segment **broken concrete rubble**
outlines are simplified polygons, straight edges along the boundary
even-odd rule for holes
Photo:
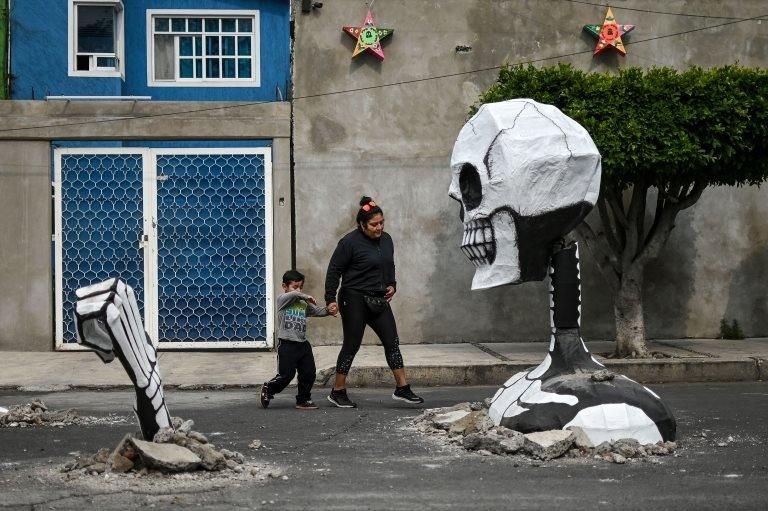
[[[238,452],[225,449],[221,449],[220,451],[223,456],[228,460],[234,461],[238,464],[243,464],[245,460],[244,455]]]
[[[455,410],[444,413],[435,416],[432,420],[433,425],[439,429],[448,430],[453,424],[469,415],[470,413],[469,411],[461,410]]]
[[[194,421],[190,419],[185,421],[177,428],[176,428],[178,432],[186,434],[190,432],[194,426]]]
[[[482,433],[473,433],[464,437],[462,444],[467,450],[484,450],[496,454],[510,454],[518,452],[523,447],[524,441],[522,434],[502,427]]]
[[[132,460],[116,452],[112,457],[110,461],[112,472],[119,473],[124,473],[129,471],[133,469],[135,465]]]
[[[488,416],[487,402],[461,403],[454,406],[426,410],[411,422],[410,427],[435,439],[442,443],[456,445],[485,456],[497,455],[516,456],[525,456],[539,460],[552,460],[566,455],[570,458],[597,459],[619,464],[637,461],[658,462],[653,456],[667,456],[678,448],[675,442],[642,445],[634,439],[620,439],[613,442],[603,442],[595,447],[585,433],[579,427],[573,427],[566,430],[553,430],[523,434],[502,426],[496,426]]]
[[[161,443],[149,442],[133,438],[129,438],[129,442],[136,454],[136,458],[140,466],[152,469],[169,472],[186,472],[196,470],[201,463],[201,459],[195,454],[187,448],[171,443]]]
[[[176,431],[172,428],[161,428],[155,435],[152,442],[160,443],[164,443],[173,441]]]
[[[180,429],[164,428],[157,432],[152,442],[145,441],[130,434],[125,435],[114,450],[102,449],[92,456],[78,456],[74,461],[64,465],[63,472],[76,472],[93,475],[108,472],[116,474],[134,474],[138,476],[153,474],[165,474],[196,471],[242,473],[257,475],[261,472],[257,466],[247,463],[244,456],[238,452],[225,449],[217,449],[203,434],[189,429],[194,426],[193,422],[174,418],[173,423],[186,427]]]
[[[480,430],[484,428],[488,429],[494,425],[483,410],[467,412],[461,411],[452,412],[439,417],[445,417],[452,414],[465,414],[459,418],[450,422],[450,420],[443,420],[441,424],[449,426],[445,429],[451,434],[457,434],[466,435]]]
[[[187,437],[191,440],[193,440],[204,444],[208,443],[208,439],[202,434],[198,432],[194,431],[190,431],[187,435]]]
[[[620,454],[616,453],[612,453],[612,461],[615,463],[619,464],[623,464],[627,462],[627,458],[624,456]]]
[[[627,458],[631,458],[636,456],[640,447],[640,443],[634,439],[625,438],[627,439],[621,439],[613,442],[613,451]]]
[[[188,449],[200,457],[202,468],[209,471],[218,471],[227,467],[227,460],[223,454],[215,449],[215,447],[210,444],[202,444],[194,443],[188,445]]]
[[[566,453],[573,443],[574,439],[574,432],[563,430],[546,431],[530,433],[524,435],[524,447],[527,453],[539,459],[547,460],[559,457]]]
[[[127,422],[127,418],[118,416],[113,414],[108,416],[102,417],[81,416],[73,409],[57,410],[51,410],[40,400],[35,399],[29,403],[18,405],[12,405],[8,408],[0,410],[0,427],[23,428],[33,426],[38,427],[42,426],[59,427],[74,425],[109,424],[115,424]]]
[[[574,426],[566,428],[574,433],[574,444],[577,448],[584,449],[589,449],[595,447],[593,443],[589,438],[582,428]]]
[[[597,454],[602,454],[611,452],[612,446],[613,445],[609,442],[602,442],[593,448],[594,452]]]

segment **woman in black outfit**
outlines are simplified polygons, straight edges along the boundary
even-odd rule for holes
[[[337,360],[335,382],[328,400],[338,407],[353,408],[358,406],[348,398],[346,391],[346,378],[355,356],[361,345],[366,325],[373,329],[384,347],[386,359],[396,381],[396,388],[392,395],[393,399],[414,403],[422,403],[423,399],[413,393],[407,383],[395,320],[389,303],[396,292],[393,239],[385,232],[383,210],[369,197],[362,197],[356,220],[358,228],[343,237],[339,242],[331,258],[326,276],[325,297],[328,313],[335,314],[341,312],[344,340]],[[341,285],[338,300],[336,295],[341,277]]]

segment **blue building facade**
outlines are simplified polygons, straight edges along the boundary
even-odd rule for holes
[[[42,99],[48,96],[149,96],[154,100],[173,101],[273,101],[286,99],[290,84],[290,0],[158,0],[93,1],[63,0],[17,0],[12,2],[10,21],[11,56],[10,61],[11,99]]]
[[[59,350],[78,349],[73,319],[74,290],[117,275],[135,288],[149,336],[165,348],[271,347],[273,330],[272,281],[275,246],[286,247],[273,234],[274,215],[286,211],[275,207],[275,190],[286,186],[288,175],[273,176],[273,166],[288,168],[289,109],[285,107],[291,86],[291,6],[288,0],[12,0],[9,23],[11,44],[10,65],[11,101],[19,100],[19,109],[38,112],[42,103],[59,113],[77,109],[79,133],[50,135],[48,148],[54,187],[51,232],[52,236],[53,344]],[[129,122],[125,100],[142,102],[141,122]],[[154,101],[166,102],[158,123],[152,121]],[[241,121],[222,122],[220,107],[231,117]],[[198,111],[200,120],[190,123],[185,114]],[[43,125],[58,124],[54,113]]]

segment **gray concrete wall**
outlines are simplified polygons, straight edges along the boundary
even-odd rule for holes
[[[51,249],[51,140],[109,140],[272,139],[273,177],[273,223],[272,243],[274,264],[273,279],[279,284],[283,270],[281,262],[291,260],[290,195],[290,105],[286,103],[157,102],[63,101],[1,101],[0,106],[0,350],[21,350],[44,351],[52,349],[54,343],[53,320],[53,275]]]
[[[396,29],[384,48],[386,60],[381,63],[368,56],[351,59],[354,42],[340,28],[362,22],[366,6],[358,0],[332,0],[310,14],[297,13],[295,51],[295,160],[298,267],[307,273],[309,290],[321,297],[327,261],[339,237],[353,228],[358,197],[364,193],[374,196],[385,208],[388,230],[395,239],[399,289],[394,305],[402,342],[516,341],[545,339],[548,327],[546,284],[536,283],[472,293],[469,289],[473,268],[458,249],[462,232],[457,205],[445,195],[451,177],[448,164],[453,142],[478,94],[495,80],[496,70],[323,96],[317,94],[384,85],[532,60],[543,66],[565,61],[585,70],[601,71],[626,66],[720,66],[738,61],[747,67],[768,65],[768,21],[730,22],[734,20],[654,14],[647,10],[742,18],[765,14],[765,1],[627,1],[613,7],[619,22],[638,26],[628,39],[628,57],[591,58],[595,41],[581,31],[585,23],[602,23],[605,8],[564,0],[503,1],[499,0],[389,0],[373,6],[380,26]],[[682,214],[662,257],[648,268],[645,301],[649,337],[716,337],[721,317],[738,318],[748,336],[768,335],[768,307],[764,277],[768,272],[767,190],[747,187],[709,189],[696,207]],[[583,251],[584,337],[609,339],[614,334],[611,302],[606,286],[587,253]],[[339,343],[342,334],[338,320],[313,320],[310,335],[318,343]],[[644,40],[725,23],[729,25],[672,37]],[[456,45],[472,46],[472,52],[456,53]]]
[[[100,101],[47,101],[15,100],[0,102],[0,140],[28,140],[32,139],[61,140],[190,139],[201,139],[205,140],[242,138],[246,139],[290,137],[290,104],[285,102],[259,103],[226,102]]]
[[[51,185],[50,144],[45,142],[25,141],[0,141],[0,349],[26,351],[47,351],[53,347],[53,284],[51,268]]]

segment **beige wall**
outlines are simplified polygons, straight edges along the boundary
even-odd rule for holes
[[[211,102],[192,103],[188,102],[32,101],[0,101],[0,350],[22,350],[43,351],[52,349],[54,344],[53,277],[51,246],[52,225],[51,200],[51,140],[73,139],[90,140],[110,140],[271,139],[273,166],[273,251],[275,263],[273,277],[278,283],[283,270],[281,263],[291,259],[290,196],[290,104],[284,102],[259,104],[215,103],[223,109],[214,109]]]
[[[49,351],[53,344],[53,317],[52,302],[53,290],[51,264],[51,184],[50,143],[36,141],[0,141],[0,348],[25,351]]]
[[[469,108],[498,75],[496,70],[318,97],[305,97],[329,92],[371,87],[531,60],[542,66],[566,61],[581,69],[599,71],[629,66],[720,66],[738,61],[747,67],[768,65],[768,21],[750,21],[653,41],[642,40],[733,21],[654,14],[641,9],[743,18],[765,14],[765,1],[735,1],[660,2],[632,0],[613,7],[619,23],[638,25],[628,40],[628,57],[592,58],[595,40],[581,31],[584,24],[602,22],[605,8],[566,0],[386,0],[373,5],[379,25],[396,30],[384,47],[386,58],[382,63],[367,56],[350,59],[354,43],[340,28],[362,22],[366,9],[360,0],[333,0],[308,15],[297,10],[294,81],[297,240],[299,268],[307,273],[309,290],[321,296],[327,261],[339,237],[352,228],[357,200],[362,193],[372,194],[385,208],[389,231],[395,239],[399,290],[394,305],[402,342],[520,341],[546,338],[548,325],[546,284],[529,284],[471,293],[469,289],[473,268],[458,249],[462,232],[457,205],[447,197],[450,151]],[[763,276],[768,275],[767,195],[766,189],[748,188],[708,189],[695,209],[684,212],[662,256],[648,268],[645,298],[648,333],[651,337],[717,336],[721,317],[738,318],[748,335],[768,335],[768,306]],[[604,282],[584,250],[584,292],[583,324],[585,338],[613,337],[612,307]],[[317,343],[338,343],[342,337],[338,321],[315,320],[310,332]],[[472,46],[472,52],[456,53],[457,45]]]

